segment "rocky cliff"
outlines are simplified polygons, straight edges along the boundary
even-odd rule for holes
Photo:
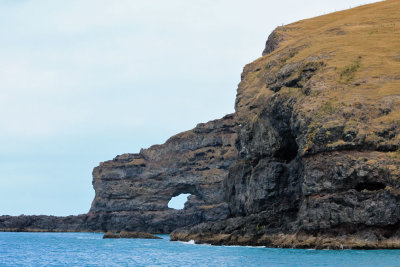
[[[277,28],[269,37],[262,57],[245,67],[236,100],[236,118],[239,124],[237,146],[240,155],[224,181],[224,197],[229,206],[230,218],[216,223],[203,223],[194,227],[175,230],[172,235],[173,240],[194,240],[199,243],[258,245],[286,247],[351,248],[400,248],[400,149],[400,49],[400,1],[386,1],[303,21]]]
[[[235,107],[236,112],[221,119],[198,125],[195,129],[173,136],[165,144],[154,146],[137,154],[126,154],[101,164],[93,170],[93,184],[96,194],[90,211],[74,229],[146,231],[157,233],[166,233],[175,230],[171,235],[173,240],[194,240],[198,243],[256,245],[284,247],[351,248],[400,248],[400,57],[400,1],[381,2],[298,22],[277,28],[269,37],[262,57],[245,66],[237,92]],[[170,198],[181,193],[192,193],[183,210],[168,209],[167,204]],[[10,218],[0,217],[0,228],[41,228],[39,223],[13,225]]]

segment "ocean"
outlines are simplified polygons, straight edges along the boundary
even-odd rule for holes
[[[285,249],[254,247],[197,245],[192,242],[169,242],[169,235],[158,235],[164,239],[157,240],[139,239],[102,239],[102,234],[96,233],[14,233],[0,232],[0,266],[247,266],[351,266],[400,266],[400,250],[344,250],[340,251],[326,250]]]

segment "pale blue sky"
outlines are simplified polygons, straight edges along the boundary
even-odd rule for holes
[[[43,0],[0,0],[0,214],[42,214],[63,215],[87,213],[94,195],[91,183],[91,171],[99,162],[111,159],[119,154],[138,152],[140,148],[163,142],[171,135],[192,128],[198,123],[218,118],[233,111],[236,89],[243,66],[260,56],[268,35],[276,26],[373,1],[359,0],[288,0],[272,1],[250,0],[243,1],[221,0],[153,0],[145,1],[123,0],[73,0],[65,1]]]

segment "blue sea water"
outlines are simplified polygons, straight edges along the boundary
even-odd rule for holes
[[[239,247],[196,245],[191,242],[169,242],[169,235],[159,235],[164,238],[160,240],[132,239],[102,239],[102,234],[92,233],[0,233],[0,266],[132,266],[262,266],[386,266],[400,266],[400,250],[372,250],[368,251],[350,250],[337,251],[323,250],[277,249],[254,247]]]

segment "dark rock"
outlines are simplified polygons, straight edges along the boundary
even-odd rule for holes
[[[265,48],[262,54],[262,56],[264,56],[272,52],[278,47],[280,42],[283,41],[284,37],[281,33],[280,35],[277,30],[274,30],[269,36],[266,43]]]
[[[114,233],[109,231],[109,232],[104,233],[103,238],[104,239],[116,239],[120,238],[120,235],[118,233]]]
[[[82,215],[62,217],[39,215],[41,216],[27,216],[23,215],[17,216],[9,216],[5,215],[0,217],[0,231],[35,232],[72,232],[89,231],[93,231],[86,223],[89,216],[91,215],[83,214]]]
[[[163,239],[159,237],[151,234],[150,233],[138,232],[133,232],[121,231],[120,233],[116,233],[112,232],[108,231],[110,232],[106,232],[103,236],[103,239],[112,238],[110,239],[117,238],[126,238],[145,239]]]

